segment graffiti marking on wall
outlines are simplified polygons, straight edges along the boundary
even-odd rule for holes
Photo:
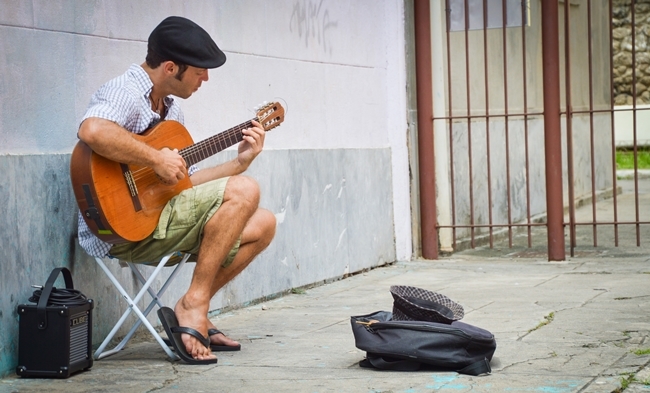
[[[328,31],[338,26],[338,22],[330,20],[329,10],[323,8],[323,4],[324,0],[319,1],[307,0],[298,1],[294,4],[289,27],[291,32],[297,34],[300,39],[304,39],[305,47],[309,47],[311,42],[313,42],[322,47],[324,52],[332,54],[332,47],[331,43],[328,39]]]

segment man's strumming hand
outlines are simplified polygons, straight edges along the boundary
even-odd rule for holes
[[[173,185],[177,183],[185,177],[186,169],[186,163],[182,156],[178,153],[178,149],[171,150],[168,148],[164,148],[159,151],[157,163],[152,168],[154,171],[163,182],[167,184]]]

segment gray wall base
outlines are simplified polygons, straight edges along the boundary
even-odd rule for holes
[[[269,150],[261,154],[246,174],[259,181],[262,192],[261,206],[273,212],[278,222],[275,240],[247,269],[219,292],[211,303],[212,315],[222,309],[243,306],[253,301],[284,292],[290,289],[337,278],[356,272],[395,261],[394,225],[391,186],[392,180],[389,148],[376,149],[286,150]],[[6,222],[0,229],[1,248],[0,283],[0,376],[13,372],[18,360],[18,316],[16,310],[17,304],[26,304],[33,291],[32,284],[43,285],[54,267],[65,266],[72,271],[75,287],[96,302],[93,317],[93,342],[96,347],[108,333],[125,308],[123,300],[97,265],[78,245],[76,237],[76,206],[69,179],[69,155],[0,156],[0,168],[5,179],[0,186],[0,213]],[[163,302],[172,306],[187,289],[194,265],[189,263],[163,298]],[[127,288],[132,289],[137,283],[126,268],[110,261],[111,269]],[[235,157],[235,151],[226,151],[201,164],[205,166]],[[159,324],[155,314],[149,317],[153,324]],[[124,335],[128,329],[124,328],[117,335]],[[64,287],[60,279],[55,286]]]

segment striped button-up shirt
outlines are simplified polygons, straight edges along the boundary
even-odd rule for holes
[[[134,64],[124,74],[109,81],[98,89],[92,97],[88,108],[80,123],[89,118],[95,117],[112,121],[130,131],[139,134],[147,130],[161,120],[160,115],[152,110],[149,98],[153,84],[147,73],[141,66]],[[91,256],[103,257],[107,256],[112,245],[101,240],[92,233],[79,211],[78,222],[78,236],[81,247]],[[175,120],[184,124],[184,117],[179,105],[172,97],[165,97],[164,102],[167,109],[165,120]],[[189,174],[194,173],[198,168],[192,166],[189,170]]]

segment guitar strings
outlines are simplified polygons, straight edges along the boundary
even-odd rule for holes
[[[200,142],[192,146],[180,150],[179,154],[187,161],[193,156],[201,153],[214,146],[221,148],[224,141],[233,137],[237,138],[241,135],[240,131],[247,127],[241,127],[239,130],[231,129],[218,135],[219,138],[212,138]],[[136,181],[140,180],[151,175],[152,168],[148,167],[144,167],[131,172],[132,178]],[[211,155],[203,157],[199,155],[200,159],[194,160],[195,163]],[[228,145],[224,148],[230,147]],[[220,151],[218,149],[215,153]]]
[[[179,153],[186,161],[192,156],[203,152],[208,148],[214,147],[221,148],[221,144],[227,139],[229,140],[234,137],[237,143],[241,135],[241,131],[252,126],[252,120],[248,121],[198,143],[180,150]],[[151,167],[144,167],[131,172],[131,177],[135,180],[133,181],[141,180],[146,177],[150,176],[153,171]],[[222,148],[222,150],[233,145],[234,143],[229,146]],[[220,151],[219,149],[215,153]],[[201,159],[207,158],[208,156]]]
[[[246,128],[250,127],[252,125],[251,120],[238,126],[232,128],[224,132],[181,150],[179,153],[184,156],[187,156],[205,151],[206,149],[214,146],[221,147],[221,143],[234,137],[235,139],[235,143],[238,142],[241,135],[241,131]],[[224,147],[226,148],[232,146],[234,143],[229,146]]]

